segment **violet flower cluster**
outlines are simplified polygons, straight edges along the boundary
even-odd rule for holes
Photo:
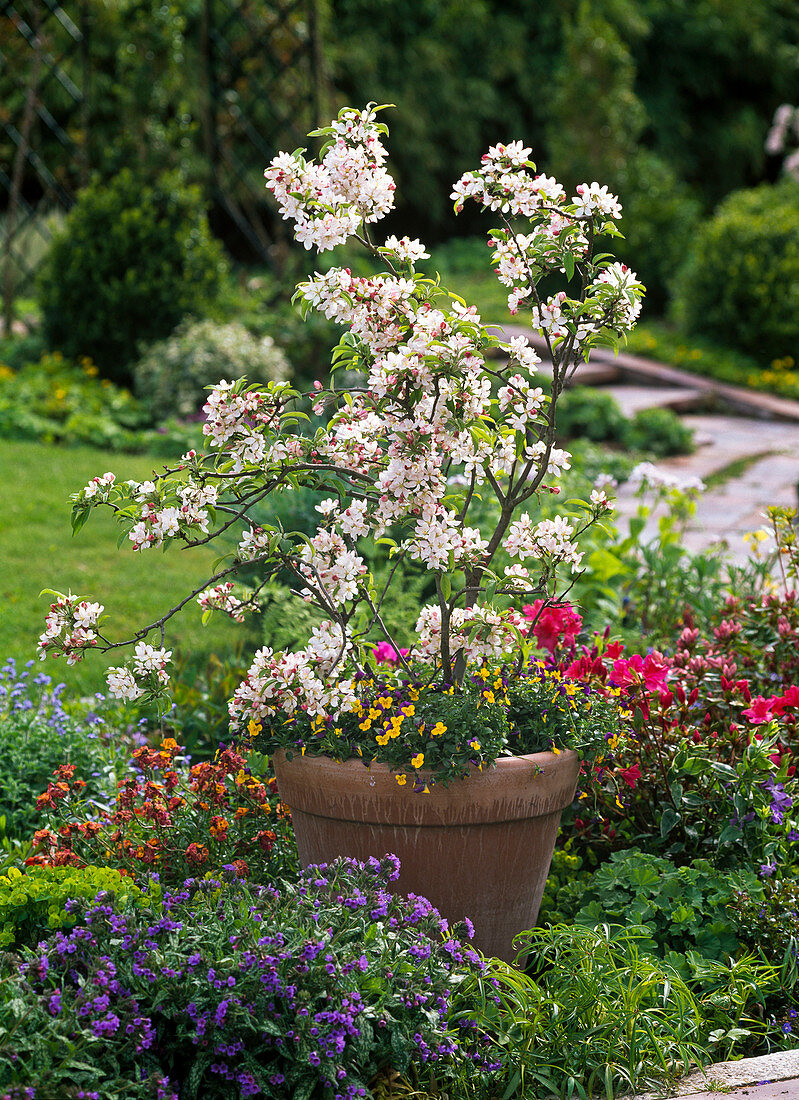
[[[230,868],[219,879],[191,880],[172,893],[151,882],[148,908],[119,906],[109,893],[101,893],[70,933],[59,932],[26,954],[16,981],[28,1015],[68,1047],[84,1049],[83,1070],[70,1082],[89,1092],[118,1073],[131,1082],[124,1098],[151,1096],[156,1080],[166,1097],[176,1098],[189,1078],[205,1099],[260,1096],[277,1100],[302,1093],[338,1100],[372,1096],[369,1084],[379,1073],[435,1066],[439,1079],[463,1059],[482,1072],[498,1068],[492,1043],[468,1018],[449,1030],[448,1013],[454,988],[465,977],[482,971],[481,958],[452,935],[446,923],[423,897],[394,898],[387,886],[399,873],[399,860],[390,856],[362,865],[351,859],[307,870],[296,887],[286,886],[283,896],[271,887],[245,887]],[[38,1079],[35,1064],[14,1050],[14,1038],[0,1050],[0,1087],[34,1088],[34,1095],[52,1095],[59,1067],[49,1066],[47,1080]],[[106,1084],[104,1097],[116,1097]]]

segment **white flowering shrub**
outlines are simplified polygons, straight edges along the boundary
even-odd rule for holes
[[[476,309],[415,269],[427,250],[407,237],[373,241],[373,227],[393,206],[394,191],[375,109],[346,109],[320,134],[327,140],[318,161],[281,153],[265,172],[268,185],[305,248],[329,249],[352,238],[384,263],[384,271],[366,278],[339,268],[311,277],[296,290],[302,309],[318,311],[347,329],[333,355],[331,382],[303,395],[285,381],[258,387],[243,380],[221,380],[205,404],[207,454],[191,452],[153,481],[120,483],[107,474],[74,495],[73,523],[79,528],[96,505],[113,509],[135,553],[174,543],[191,547],[236,532],[237,548],[203,585],[131,641],[140,643],[190,600],[239,618],[277,574],[292,577],[296,598],[316,605],[323,617],[296,653],[261,649],[230,704],[232,724],[239,731],[300,713],[324,723],[361,704],[376,643],[395,655],[398,675],[418,668],[457,691],[470,665],[525,655],[531,622],[514,609],[520,600],[560,598],[583,567],[578,537],[611,506],[603,489],[584,501],[569,501],[554,518],[535,515],[540,496],[559,493],[558,478],[570,465],[568,453],[554,445],[557,401],[574,366],[596,346],[617,347],[639,313],[642,288],[633,272],[598,250],[600,237],[617,234],[620,201],[597,183],[580,185],[570,199],[556,181],[538,173],[521,141],[489,148],[478,171],[464,175],[454,186],[456,208],[474,200],[496,217],[490,236],[498,276],[508,290],[511,309],[528,311],[554,365],[548,393],[537,380],[538,355],[523,337],[506,341],[482,323]],[[395,565],[410,561],[432,579],[435,597],[397,637],[381,615],[393,576],[377,587],[364,554],[371,540],[381,540]],[[318,530],[310,537],[249,519],[270,495],[301,486],[323,490]],[[168,653],[162,648],[135,658],[128,672],[153,695],[159,690]],[[75,609],[48,625],[44,652],[76,654]],[[493,529],[482,531],[468,518],[478,500],[494,495]],[[336,387],[336,369],[356,368],[365,380],[355,391]],[[261,578],[246,595],[233,586],[241,570]],[[554,274],[565,288],[544,298],[538,286]],[[310,409],[325,421],[313,434],[302,426]],[[112,688],[130,696],[132,690],[117,668]],[[94,640],[109,648],[113,643],[93,626]]]
[[[212,320],[189,321],[180,324],[171,336],[149,346],[133,368],[136,395],[150,408],[156,420],[193,417],[200,413],[207,397],[207,389],[224,378],[236,379],[246,375],[251,382],[263,384],[284,379],[290,375],[290,366],[284,353],[269,335],[256,338],[241,323],[220,324]]]

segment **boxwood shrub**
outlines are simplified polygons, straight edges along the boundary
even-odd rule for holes
[[[145,183],[127,168],[107,182],[95,182],[84,190],[67,218],[64,232],[54,240],[42,273],[40,287],[44,329],[49,346],[71,357],[90,356],[107,378],[127,384],[130,379],[129,365],[136,357],[138,344],[166,337],[186,314],[203,315],[217,296],[226,265],[220,244],[211,236],[200,191],[183,183],[176,173],[165,174],[152,183]]]

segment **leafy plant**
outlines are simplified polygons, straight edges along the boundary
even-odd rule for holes
[[[578,925],[597,927],[604,924],[636,926],[642,930],[641,948],[666,960],[687,979],[691,973],[679,960],[691,950],[704,957],[723,962],[740,950],[735,927],[726,910],[737,891],[748,890],[755,897],[762,896],[763,888],[754,871],[744,870],[735,874],[720,872],[707,860],[696,860],[680,868],[669,860],[633,848],[615,852],[590,876],[583,875],[562,885],[551,901],[552,908],[541,916],[549,923],[562,923],[568,920]]]
[[[188,320],[181,323],[170,336],[149,346],[133,366],[134,385],[137,396],[159,420],[174,417],[183,419],[197,417],[207,397],[207,388],[225,379],[232,381],[245,376],[251,382],[262,384],[283,379],[289,374],[289,365],[285,355],[269,335],[257,339],[240,323],[220,324],[212,320]]]
[[[696,1000],[674,968],[645,954],[641,933],[633,929],[560,927],[524,932],[516,939],[521,951],[528,955],[535,968],[533,978],[497,960],[490,961],[484,974],[473,974],[461,985],[455,1008],[472,1015],[477,1003],[480,1026],[493,1034],[503,1053],[504,1097],[508,1100],[539,1095],[585,1098],[597,1092],[608,1098],[630,1091],[641,1091],[681,1075],[707,1058],[702,1046],[702,1018]]]
[[[29,666],[20,670],[11,658],[0,670],[0,735],[3,744],[2,781],[0,785],[0,818],[4,835],[9,838],[29,838],[37,819],[36,798],[46,786],[55,768],[63,763],[76,765],[86,778],[83,782],[83,797],[89,806],[102,806],[112,802],[115,783],[128,774],[128,762],[135,729],[129,715],[122,721],[118,704],[107,702],[101,697],[88,704],[64,706],[62,685],[53,687],[51,677],[41,673],[34,676]]]
[[[153,183],[144,182],[127,168],[105,183],[98,181],[86,188],[66,219],[64,232],[54,240],[41,275],[41,300],[44,328],[50,348],[61,350],[66,356],[91,356],[106,378],[127,384],[138,343],[155,340],[168,335],[183,317],[191,313],[202,315],[215,298],[226,266],[220,246],[211,236],[199,190],[183,184],[177,174],[165,174]]]
[[[691,453],[694,449],[692,430],[687,426],[673,410],[666,408],[653,408],[638,410],[632,418],[624,438],[625,442],[632,448],[648,452],[657,457],[664,457]]]
[[[71,899],[94,900],[100,891],[112,894],[120,905],[126,897],[134,900],[142,896],[138,887],[119,871],[104,867],[43,867],[31,866],[23,873],[17,868],[11,868],[0,879],[0,948],[34,946],[52,930],[72,927],[76,922],[75,907],[66,903]]]
[[[796,183],[790,179],[778,185],[765,185],[729,196],[695,235],[693,246],[676,286],[674,313],[690,332],[698,331],[736,347],[758,359],[762,366],[795,353],[799,330],[799,207],[796,196]]]

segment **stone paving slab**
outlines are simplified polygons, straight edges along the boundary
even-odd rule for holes
[[[751,552],[743,534],[767,527],[766,508],[771,505],[794,507],[798,504],[797,487],[799,480],[799,425],[728,416],[687,415],[682,419],[704,441],[694,454],[662,460],[655,465],[681,477],[697,477],[704,480],[740,460],[762,455],[746,469],[714,489],[707,490],[699,499],[696,514],[687,526],[683,540],[686,549],[695,554],[718,543],[726,544],[733,561],[744,562]],[[634,514],[639,506],[633,490],[622,484],[618,494],[616,516],[622,520]],[[659,510],[648,521],[643,536],[645,540],[656,536]]]
[[[646,409],[658,407],[670,408],[676,411],[691,411],[706,400],[705,395],[698,390],[681,387],[657,387],[633,385],[621,385],[611,384],[602,386],[602,392],[610,394],[618,403],[625,416],[632,417],[636,412]],[[579,370],[575,381],[580,381]]]
[[[799,1051],[786,1051],[764,1056],[714,1064],[687,1076],[661,1093],[652,1092],[639,1100],[655,1100],[659,1098],[681,1098],[685,1100],[718,1100],[722,1095],[737,1100],[746,1096],[752,1100],[799,1100]]]

